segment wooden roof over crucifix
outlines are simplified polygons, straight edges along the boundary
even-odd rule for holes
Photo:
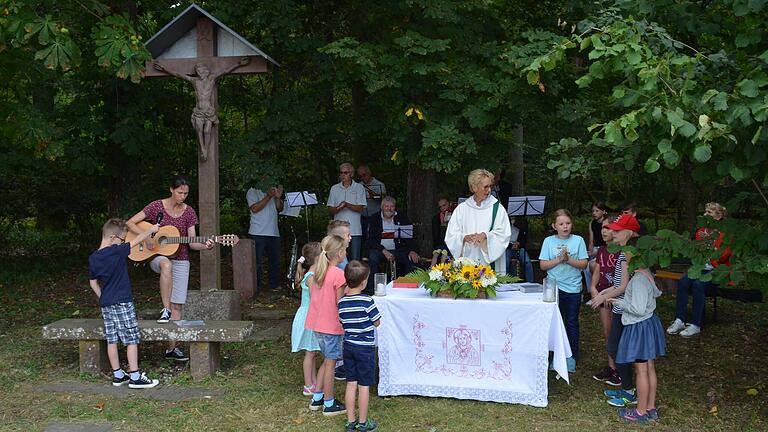
[[[188,67],[191,67],[202,58],[211,57],[217,57],[221,58],[232,57],[236,58],[247,57],[252,58],[250,63],[233,71],[234,74],[248,74],[268,72],[273,66],[281,66],[276,61],[209,13],[195,4],[192,4],[183,11],[144,44],[155,60],[170,61],[180,65],[189,63]],[[211,30],[210,44],[202,44],[198,42],[207,36],[199,34],[201,28],[207,28]],[[148,77],[157,76],[167,76],[167,74],[148,66],[146,72]],[[208,22],[213,25],[201,27],[200,21]]]

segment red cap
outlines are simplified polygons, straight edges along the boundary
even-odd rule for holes
[[[606,226],[606,228],[616,231],[625,230],[630,230],[636,233],[638,233],[640,229],[640,226],[637,220],[633,215],[629,214],[621,214],[616,220]]]

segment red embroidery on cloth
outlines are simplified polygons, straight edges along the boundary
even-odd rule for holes
[[[412,330],[414,346],[416,350],[414,358],[415,370],[420,373],[467,378],[478,380],[491,379],[500,381],[512,378],[512,361],[511,356],[513,349],[512,339],[513,333],[511,321],[507,320],[506,325],[499,331],[505,339],[504,347],[501,352],[505,362],[492,361],[492,366],[490,370],[483,367],[481,353],[486,351],[481,343],[481,331],[476,329],[468,329],[463,324],[457,328],[446,328],[446,336],[442,346],[445,353],[445,363],[439,364],[433,364],[435,356],[426,352],[426,344],[421,333],[427,326],[416,313],[413,318]]]

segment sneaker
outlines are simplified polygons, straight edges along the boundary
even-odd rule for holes
[[[608,389],[603,392],[604,396],[610,398],[620,397],[628,393],[630,393],[623,389]]]
[[[608,397],[612,397],[607,402],[610,406],[619,407],[625,407],[637,404],[637,396],[624,390],[617,390],[616,396],[612,396],[607,393],[611,390],[607,390],[603,393]]]
[[[647,413],[649,420],[654,422],[657,421],[658,421],[659,417],[658,411],[656,408],[652,408],[647,411]]]
[[[128,374],[126,373],[125,373],[122,378],[117,378],[113,376],[112,383],[113,386],[121,386],[126,383],[129,382],[130,378]]]
[[[636,408],[627,408],[618,410],[618,414],[620,419],[627,422],[644,424],[649,422],[649,418],[647,414],[645,415],[641,415],[637,412]]]
[[[596,373],[591,377],[596,380],[602,382],[604,382],[611,377],[614,372],[610,367],[605,367],[600,371]]]
[[[566,360],[567,369],[569,373],[575,373],[576,371],[576,360],[572,357],[567,357]]]
[[[365,423],[358,423],[356,430],[358,431],[371,432],[376,431],[378,426],[377,422],[369,418]]]
[[[155,379],[148,379],[145,373],[143,371],[137,380],[130,380],[128,384],[129,388],[138,389],[146,389],[155,387],[159,384],[159,380]]]
[[[189,357],[186,355],[184,353],[181,349],[177,348],[173,348],[172,350],[168,351],[166,351],[165,356],[165,358],[169,360],[182,361],[188,361]]]
[[[357,420],[352,422],[346,422],[345,425],[345,432],[355,432],[357,428],[358,424]]]
[[[324,402],[322,398],[319,400],[315,400],[313,399],[310,401],[309,408],[312,411],[317,411],[324,407]]]
[[[346,379],[346,372],[344,366],[342,365],[343,366],[336,367],[334,376],[335,380],[341,381],[345,381]]]
[[[679,333],[681,337],[690,337],[694,336],[699,335],[701,331],[699,326],[697,326],[693,324],[689,324],[686,328]]]
[[[604,381],[604,383],[605,383],[612,386],[621,386],[622,382],[621,378],[618,374],[618,372],[614,370],[609,378]]]
[[[171,311],[169,309],[163,308],[161,311],[160,317],[157,319],[157,323],[168,323],[170,319],[171,315]]]
[[[315,384],[308,386],[303,386],[303,395],[306,396],[312,396],[314,393]]]
[[[346,413],[346,406],[338,401],[339,400],[334,400],[333,405],[329,407],[327,406],[323,406],[323,416],[334,416]]]
[[[686,328],[686,326],[684,322],[678,318],[676,318],[670,325],[666,330],[667,333],[671,335],[677,334],[679,333]]]

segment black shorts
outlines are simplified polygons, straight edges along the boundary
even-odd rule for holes
[[[343,355],[344,365],[346,373],[346,378],[347,382],[356,382],[362,386],[372,386],[375,382],[375,351],[374,346],[365,346],[353,344],[348,342],[344,342]]]

